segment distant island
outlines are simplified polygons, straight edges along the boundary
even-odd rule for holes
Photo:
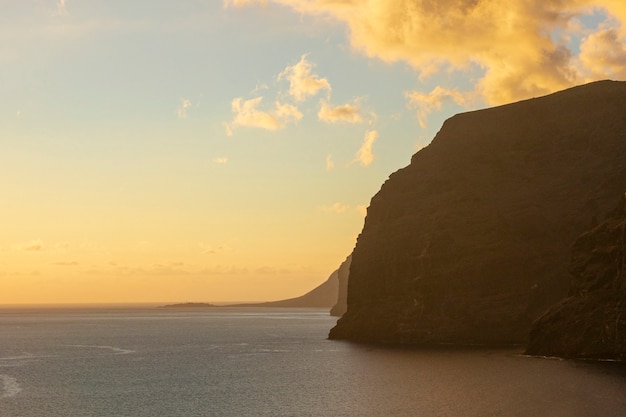
[[[167,304],[169,305],[158,306],[158,308],[200,308],[217,307],[216,305],[208,303],[196,302],[185,302],[187,303]]]

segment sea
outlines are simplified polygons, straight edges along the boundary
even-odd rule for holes
[[[621,363],[572,361],[525,356],[519,347],[499,349],[475,347],[398,348],[327,340],[327,333],[337,320],[321,309],[236,308],[232,307],[171,309],[142,306],[104,306],[51,308],[0,308],[0,417],[74,417],[273,416],[293,416],[504,417],[622,417],[626,416],[626,368]]]

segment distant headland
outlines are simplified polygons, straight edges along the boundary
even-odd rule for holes
[[[201,308],[218,307],[218,306],[213,304],[200,302],[188,302],[184,303],[168,304],[166,305],[158,306],[158,308]]]

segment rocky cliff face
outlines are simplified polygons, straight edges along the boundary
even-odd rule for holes
[[[335,270],[324,282],[310,291],[300,296],[288,299],[258,303],[247,303],[231,305],[231,307],[268,307],[291,308],[332,308],[337,302],[337,297],[340,290],[339,270]]]
[[[371,201],[364,227],[353,253],[348,288],[347,311],[330,333],[331,338],[394,343],[482,343],[497,344],[525,342],[532,322],[549,306],[567,296],[569,283],[567,270],[570,243],[615,204],[615,197],[626,190],[626,83],[603,81],[571,89],[548,96],[490,109],[456,115],[447,120],[431,144],[414,155],[409,166],[394,173]]]
[[[330,311],[330,315],[340,317],[347,311],[347,290],[348,286],[349,272],[351,261],[351,254],[340,266],[337,271],[338,283],[338,289],[337,300],[336,304],[332,307]]]
[[[613,359],[626,360],[626,195],[610,218],[577,239],[573,246],[570,270],[572,277],[569,297],[552,308],[535,322],[531,332],[527,354],[576,358]]]

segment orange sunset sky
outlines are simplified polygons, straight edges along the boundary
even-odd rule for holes
[[[598,79],[626,79],[626,2],[619,0],[432,0],[264,0],[189,0],[176,2],[157,0],[7,0],[0,2],[0,266],[0,304],[217,301],[269,301],[300,295],[324,281],[353,249],[370,200],[391,173],[409,163],[412,154],[430,142],[445,119],[455,113],[530,98]]]

